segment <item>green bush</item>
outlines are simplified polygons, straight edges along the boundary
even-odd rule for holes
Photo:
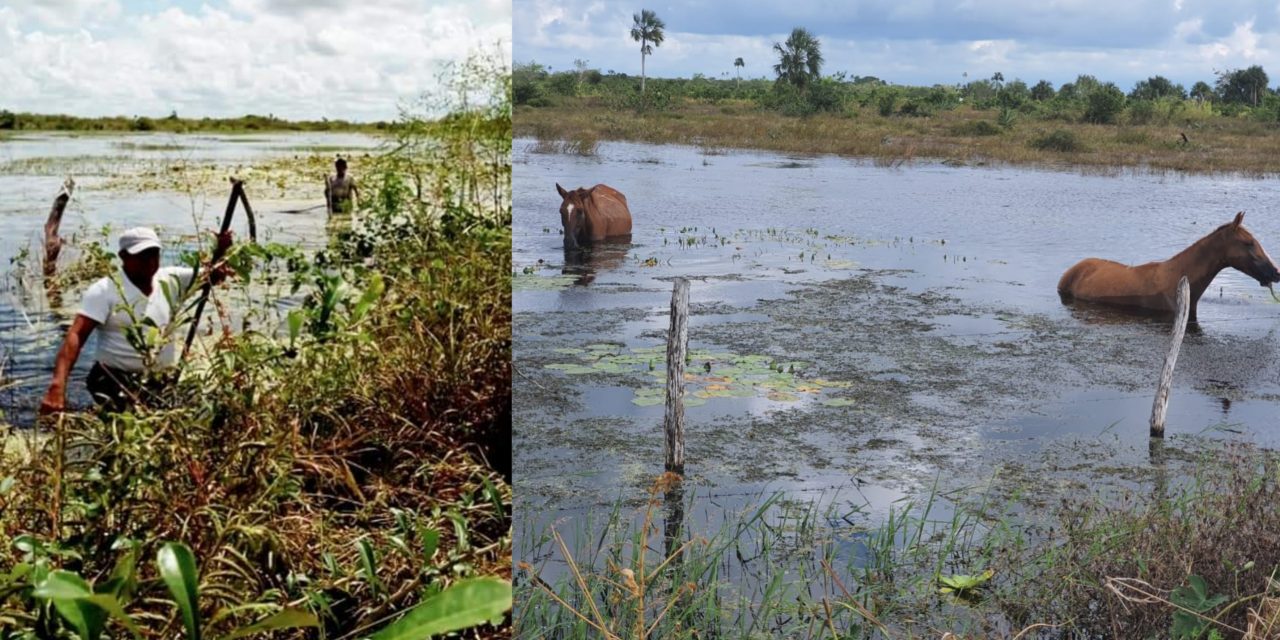
[[[1085,122],[1100,124],[1111,124],[1115,122],[1118,116],[1124,109],[1126,99],[1124,93],[1112,83],[1107,83],[1089,93],[1087,99],[1087,107],[1083,118]]]
[[[899,95],[894,91],[889,91],[880,95],[877,101],[877,106],[879,114],[884,117],[889,117],[894,113]]]
[[[1031,146],[1036,149],[1060,152],[1077,152],[1084,151],[1085,147],[1078,139],[1074,133],[1068,130],[1059,129],[1031,141]]]
[[[1002,131],[1000,127],[987,120],[972,120],[953,126],[951,130],[951,135],[962,136],[992,136],[1001,134]]]
[[[1148,124],[1156,118],[1158,111],[1156,103],[1151,100],[1140,99],[1138,100],[1130,100],[1128,108],[1128,123],[1137,125]]]

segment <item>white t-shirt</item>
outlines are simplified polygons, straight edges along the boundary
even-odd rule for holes
[[[166,336],[173,316],[170,301],[178,303],[194,278],[194,270],[186,267],[164,267],[159,269],[154,277],[151,296],[146,296],[121,272],[113,277],[105,277],[92,284],[85,293],[79,313],[99,323],[96,360],[109,367],[127,371],[143,371],[145,366],[143,357],[129,340],[128,332],[136,322],[145,323],[147,319],[154,323],[154,329],[144,324],[138,330],[153,335],[159,346],[155,364],[161,368],[176,364],[177,356],[172,336]]]

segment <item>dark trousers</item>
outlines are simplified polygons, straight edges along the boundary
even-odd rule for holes
[[[157,396],[168,384],[167,378],[150,376],[143,372],[130,372],[106,366],[99,362],[95,362],[88,374],[86,382],[89,391],[94,401],[102,410],[110,412],[121,412],[131,408],[139,402],[148,402]]]

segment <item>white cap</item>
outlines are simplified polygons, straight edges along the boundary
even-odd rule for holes
[[[120,235],[118,243],[121,251],[134,255],[146,250],[154,248],[158,249],[162,246],[157,234],[151,227],[135,227],[125,231]]]

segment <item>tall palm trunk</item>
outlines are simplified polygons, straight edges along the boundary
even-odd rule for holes
[[[646,55],[643,50],[644,44],[642,41],[642,87],[641,85],[642,95],[645,91],[645,79],[646,75],[645,70],[645,63]]]

